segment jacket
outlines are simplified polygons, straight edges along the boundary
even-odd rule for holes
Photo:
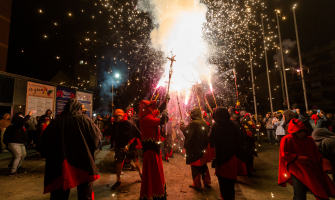
[[[7,113],[5,114],[4,114],[2,119],[0,121],[0,132],[4,129],[6,129],[10,124],[11,126],[11,122],[9,118],[8,121],[6,118],[11,115]]]
[[[264,118],[263,121],[265,123],[266,129],[271,130],[271,129],[275,129],[275,127],[272,123],[273,118],[271,117],[269,118]]]
[[[26,118],[28,118],[25,124],[26,127],[28,131],[35,131],[36,129],[36,127],[38,123],[36,119],[31,117],[31,116],[28,115],[29,117],[26,116]]]
[[[204,154],[209,142],[208,140],[208,136],[209,128],[205,120],[203,120],[201,114],[201,110],[197,107],[192,109],[191,114],[191,118],[192,120],[190,122],[186,127],[184,123],[180,123],[180,129],[183,133],[185,137],[185,141],[184,146],[186,150],[186,162],[187,164],[191,164],[197,161],[202,158]]]
[[[314,119],[310,119],[309,121],[314,130],[318,128],[328,128],[326,127],[327,119],[325,115],[323,115],[322,118],[320,118],[315,114],[313,114],[311,118],[312,118]],[[318,117],[318,119],[317,119],[312,117]]]
[[[280,122],[276,122],[274,123],[277,128],[276,129],[276,135],[285,135],[285,130],[283,126],[282,125],[284,124],[284,120],[282,119]]]
[[[95,164],[94,153],[98,145],[101,136],[100,131],[90,118],[85,115],[82,115],[82,104],[75,99],[71,99],[66,105],[61,115],[50,123],[46,128],[36,146],[37,150],[42,156],[46,158],[44,185],[44,193],[48,193],[61,188],[65,191],[78,186],[79,185],[86,182],[92,182],[100,178],[97,168]]]
[[[21,117],[17,116],[13,118],[12,122],[13,124],[7,128],[4,134],[4,143],[8,146],[7,144],[10,143],[18,143],[23,144],[28,143],[28,137],[27,132],[23,127],[24,123],[24,119]]]
[[[125,147],[126,145],[131,143],[131,146],[136,146],[137,143],[136,142],[134,143],[132,142],[134,138],[141,138],[141,134],[140,132],[133,123],[128,120],[124,120],[120,122],[115,122],[111,125],[110,125],[106,131],[106,135],[110,135],[111,137],[111,141],[116,141],[115,142],[115,146],[120,149]],[[112,142],[111,147],[113,147],[113,142]]]

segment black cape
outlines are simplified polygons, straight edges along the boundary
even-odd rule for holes
[[[115,122],[111,125],[110,125],[106,131],[106,135],[111,136],[111,147],[113,147],[113,141],[115,141],[115,146],[120,149],[125,147],[132,139],[137,138],[141,139],[141,133],[137,128],[131,121],[127,120],[120,122]],[[131,147],[135,147],[137,145],[137,141],[135,139],[133,143],[131,143]]]
[[[212,126],[210,133],[210,142],[215,148],[217,164],[217,168],[231,160],[234,155],[241,160],[245,160],[243,152],[243,145],[241,140],[241,133],[239,129],[235,123],[230,120],[230,115],[227,109],[219,107],[214,110],[213,114],[213,118],[215,122]]]
[[[185,137],[185,142],[184,146],[186,150],[186,164],[191,164],[197,161],[202,158],[207,147],[209,142],[208,140],[208,136],[209,128],[205,120],[202,119],[200,109],[197,107],[192,109],[191,114],[191,121],[185,128],[185,124],[181,124],[180,128],[183,133]]]
[[[81,114],[82,104],[77,101],[78,100],[71,99],[66,105],[63,112],[62,111],[61,116],[52,121],[43,133],[38,143],[37,148],[41,155],[46,158],[44,188],[44,193],[48,193],[58,189],[63,188],[64,191],[75,187],[85,182],[92,182],[99,178],[100,178],[95,163],[94,156],[94,152],[101,136],[98,128],[91,119]]]

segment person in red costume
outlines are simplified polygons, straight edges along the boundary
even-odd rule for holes
[[[208,137],[209,127],[206,122],[201,115],[201,111],[198,107],[194,107],[191,112],[191,119],[190,123],[186,126],[182,120],[180,124],[180,129],[183,133],[185,137],[186,160],[186,164],[191,165],[191,167],[193,182],[190,187],[198,190],[202,190],[201,180],[201,176],[205,187],[210,187],[211,179],[208,168],[207,163],[212,161],[211,153],[208,149],[209,144]]]
[[[97,168],[95,164],[94,153],[98,145],[101,136],[99,128],[94,123],[88,116],[82,114],[82,104],[78,101],[74,99],[69,100],[60,116],[52,121],[50,123],[46,128],[36,146],[38,152],[46,159],[44,183],[44,193],[51,193],[50,198],[52,200],[65,200],[69,198],[71,188],[77,187],[78,195],[78,199],[83,200],[94,200],[93,186],[93,182],[100,178]]]
[[[165,125],[168,121],[168,113],[166,109],[166,101],[164,101],[160,107],[156,110],[157,101],[152,101],[142,100],[139,105],[140,129],[142,134],[141,138],[143,153],[143,164],[142,179],[140,195],[140,200],[166,200],[166,186],[163,169],[162,156],[160,148],[161,138],[159,127],[161,125]],[[169,94],[166,97],[167,102],[169,99]],[[161,110],[162,114],[160,118],[158,118]]]
[[[241,139],[241,134],[238,126],[234,122],[230,120],[230,115],[227,109],[219,107],[214,110],[213,114],[213,118],[215,122],[212,127],[210,133],[210,141],[211,145],[215,147],[216,157],[211,166],[216,168],[216,176],[218,177],[220,188],[221,198],[225,200],[231,200],[235,199],[235,190],[234,188],[237,177],[238,176],[239,168],[238,162],[242,162],[244,160],[243,147],[243,143]]]
[[[317,200],[328,199],[331,197],[335,196],[335,185],[330,179],[327,174],[333,173],[333,170],[329,161],[322,157],[312,137],[310,137],[309,129],[305,126],[303,122],[297,119],[293,119],[289,122],[288,131],[289,135],[283,136],[280,146],[279,164],[278,183],[281,186],[285,187],[287,182],[293,185],[294,193],[294,199],[299,200],[305,200],[307,191],[310,190],[315,196]]]
[[[115,141],[115,157],[116,167],[117,181],[111,188],[111,190],[114,190],[121,185],[121,172],[123,167],[124,161],[126,157],[134,162],[137,170],[138,170],[140,177],[142,174],[140,165],[138,162],[138,153],[136,147],[138,144],[136,138],[141,138],[141,134],[140,132],[133,123],[129,121],[127,117],[127,113],[125,113],[120,109],[116,109],[113,115],[115,120],[113,124],[108,127],[107,131],[107,135],[111,135],[111,141],[114,141]],[[114,146],[113,142],[112,142],[110,147]]]

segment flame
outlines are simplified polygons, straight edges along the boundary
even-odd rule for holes
[[[213,92],[212,83],[210,81],[209,84],[211,92]]]
[[[173,63],[173,73],[171,79],[170,92],[177,91],[184,94],[185,100],[185,104],[187,104],[191,93],[190,90],[194,84],[198,84],[202,82],[201,80],[205,78],[211,74],[211,70],[205,65],[205,55],[207,55],[208,47],[206,43],[203,39],[203,25],[206,21],[206,15],[207,9],[204,5],[194,1],[188,1],[188,3],[193,2],[194,5],[185,10],[181,9],[174,15],[169,15],[167,18],[160,15],[160,25],[161,29],[156,29],[151,33],[152,43],[160,46],[167,56],[171,56],[170,51],[173,50],[173,55],[175,55],[176,62]],[[169,60],[165,66],[165,71],[158,85],[169,81],[169,72],[171,63]]]

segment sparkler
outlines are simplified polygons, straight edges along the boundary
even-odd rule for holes
[[[216,99],[214,95],[213,89],[211,89],[211,92],[213,96],[216,106],[217,109],[217,104]],[[206,99],[206,101],[207,101],[207,100]]]
[[[207,100],[206,94],[205,96],[205,100],[209,109],[212,114],[213,112],[213,111],[210,106]]]
[[[152,96],[151,99],[152,100],[157,90],[160,86],[158,84],[154,91]],[[157,100],[157,97],[156,98]]]
[[[178,105],[181,118],[182,119],[183,119],[181,110],[180,105],[179,98],[178,97],[178,93],[176,92],[177,101]]]

